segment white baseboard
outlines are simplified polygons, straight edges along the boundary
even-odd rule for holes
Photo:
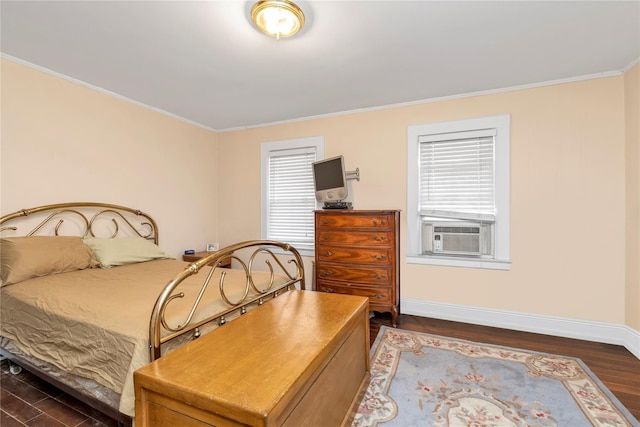
[[[401,299],[401,313],[420,316],[502,328],[599,342],[624,346],[640,360],[640,332],[625,325],[557,317],[489,309],[411,299]]]

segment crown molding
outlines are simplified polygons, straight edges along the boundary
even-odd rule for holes
[[[220,132],[216,130],[204,125],[158,108],[154,107],[100,87],[52,70],[0,52],[0,57],[16,63],[50,75],[80,86],[84,87],[115,98],[138,106],[167,116],[175,119],[195,126],[201,128],[215,132]]]
[[[0,57],[73,83],[159,113],[201,128],[218,133],[222,133],[266,127],[341,116],[376,111],[406,107],[488,95],[543,87],[548,86],[578,82],[588,80],[620,76],[640,62],[640,57],[622,69],[606,72],[522,85],[489,90],[472,92],[408,102],[385,105],[381,106],[330,113],[254,125],[220,129],[215,129],[202,124],[166,111],[132,99],[122,95],[52,70],[0,52]]]

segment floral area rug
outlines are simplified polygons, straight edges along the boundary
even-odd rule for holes
[[[409,427],[413,426],[488,427],[530,426],[534,427],[627,426],[639,427],[640,423],[634,418],[579,359],[477,343],[421,333],[382,327],[372,349],[371,380],[351,427],[386,426]]]

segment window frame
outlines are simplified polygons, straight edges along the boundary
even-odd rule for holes
[[[407,263],[478,268],[487,269],[509,270],[511,265],[510,252],[510,114],[499,115],[451,121],[420,124],[408,127],[407,150],[407,237]],[[469,132],[483,129],[496,129],[494,154],[496,213],[494,231],[494,257],[490,259],[460,255],[454,256],[439,254],[421,254],[421,217],[419,209],[420,188],[419,181],[420,177],[419,136],[461,132]]]
[[[315,149],[316,155],[316,160],[324,159],[325,154],[325,143],[323,135],[311,137],[297,138],[285,140],[266,142],[261,142],[261,239],[268,239],[269,207],[269,160],[272,155],[276,154],[286,154],[287,151],[292,152],[310,148]],[[302,244],[289,242],[304,256],[314,256],[315,253],[314,240],[313,236],[310,241]],[[319,209],[319,204],[316,199],[315,209]],[[315,199],[315,191],[313,196]]]

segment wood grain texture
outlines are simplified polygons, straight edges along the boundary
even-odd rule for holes
[[[399,256],[399,211],[341,210],[324,210],[315,212],[315,277],[316,289],[321,292],[368,296],[371,309],[391,312],[394,322],[399,312],[400,290],[400,280],[398,264]]]
[[[181,416],[185,425],[198,425],[192,419],[207,425],[281,426],[291,421],[306,419],[318,420],[319,425],[334,426],[340,425],[368,375],[369,365],[368,298],[306,291],[290,291],[142,368],[135,373],[136,406],[136,425],[158,427],[180,425]],[[167,424],[160,422],[165,418],[172,421]]]

